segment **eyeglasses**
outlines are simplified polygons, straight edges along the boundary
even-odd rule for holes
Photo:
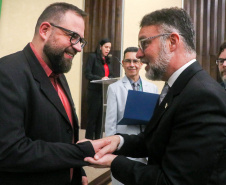
[[[148,44],[148,40],[149,40],[162,36],[169,35],[172,33],[163,33],[165,34],[161,34],[154,36],[142,39],[138,41],[138,46],[142,51],[143,52],[146,48]]]
[[[133,65],[134,63],[135,65],[140,63],[140,60],[138,59],[125,59],[122,61],[126,64],[131,64],[133,61]]]
[[[226,58],[219,58],[217,59],[216,60],[216,64],[219,65],[223,65],[226,60]]]
[[[68,33],[68,34],[71,38],[70,39],[71,44],[74,45],[76,45],[79,41],[81,45],[81,49],[82,48],[87,44],[87,41],[83,38],[81,38],[81,36],[75,32],[72,31],[62,27],[56,25],[52,23],[49,24],[52,26],[58,28]]]

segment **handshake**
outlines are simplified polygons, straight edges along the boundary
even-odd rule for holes
[[[99,168],[110,167],[112,162],[117,156],[112,154],[113,152],[117,150],[118,146],[120,143],[120,136],[116,135],[112,136],[96,140],[90,140],[86,139],[78,141],[77,143],[81,143],[86,141],[90,141],[93,147],[96,154],[95,154],[94,158],[90,157],[87,157],[83,160],[90,163],[92,167]]]

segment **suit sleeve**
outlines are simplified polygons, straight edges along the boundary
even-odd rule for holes
[[[154,93],[158,94],[158,87],[157,86],[153,84],[154,85],[153,89],[154,87]]]
[[[62,169],[66,168],[79,167],[87,165],[89,164],[83,161],[85,157],[94,156],[95,152],[90,142],[86,142],[78,144],[72,144],[52,142],[45,142],[44,140],[38,139],[33,140],[26,132],[25,129],[29,130],[30,123],[26,121],[32,118],[26,116],[28,116],[27,104],[33,103],[31,101],[24,101],[32,98],[32,94],[29,91],[29,86],[25,83],[21,84],[19,78],[15,78],[16,75],[20,76],[21,71],[16,69],[15,73],[11,73],[1,66],[0,69],[0,106],[1,104],[0,113],[0,171],[15,172],[36,172]],[[51,128],[46,127],[49,131],[51,134]],[[41,129],[36,131],[42,134]],[[37,108],[41,109],[44,107],[39,107]],[[34,117],[36,115],[28,115]],[[1,65],[5,65],[2,62]]]
[[[137,185],[151,184],[155,184],[157,185],[159,181],[158,180],[161,175],[162,172],[159,165],[147,165],[143,163],[126,158],[125,156],[130,157],[136,158],[147,157],[148,153],[147,149],[145,145],[144,135],[145,134],[141,133],[137,135],[134,135],[120,134],[124,139],[124,144],[120,150],[114,153],[114,154],[118,155],[113,161],[111,165],[111,170],[114,177],[118,180],[124,184]],[[165,183],[165,180],[163,176],[163,180]],[[166,182],[165,184],[169,185]]]
[[[108,89],[107,96],[107,106],[106,113],[105,128],[105,132],[106,136],[110,136],[116,134],[117,124],[117,101],[116,94],[112,85],[110,85]]]
[[[86,79],[90,80],[88,81],[96,80],[100,80],[102,77],[96,73],[96,74],[93,73],[95,65],[96,67],[95,62],[97,62],[97,59],[95,54],[93,53],[94,54],[90,54],[88,58],[88,60],[86,64],[85,71],[85,75]]]
[[[131,161],[123,156],[119,156],[114,159],[112,163],[111,168],[114,177],[125,184],[136,185],[150,184],[163,185],[181,184],[186,185],[196,184],[203,185],[209,184],[210,178],[213,174],[214,169],[221,163],[220,160],[225,161],[225,122],[226,124],[225,98],[220,95],[216,95],[215,90],[206,90],[202,87],[199,88],[194,94],[194,88],[192,88],[178,98],[176,105],[163,114],[161,124],[171,125],[170,132],[163,132],[169,135],[164,152],[161,154],[158,149],[162,147],[163,141],[159,140],[154,143],[148,143],[147,140],[151,140],[152,136],[150,135],[145,138],[138,139],[138,136],[132,136],[137,139],[132,139],[131,136],[125,136],[125,143],[118,153],[122,155],[135,155],[142,150],[144,146],[141,142],[146,143],[146,147],[150,147],[147,145],[155,144],[156,148],[151,152],[155,152],[158,154],[150,153],[149,156],[149,161],[148,166],[135,161]],[[168,114],[175,115],[168,119]],[[157,159],[159,154],[162,158]],[[200,97],[196,95],[200,93]]]

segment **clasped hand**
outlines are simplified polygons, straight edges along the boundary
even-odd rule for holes
[[[112,162],[117,156],[112,154],[117,148],[120,142],[120,139],[118,135],[113,135],[115,136],[111,136],[104,138],[96,140],[86,140],[88,139],[81,140],[77,143],[85,142],[86,141],[90,141],[92,144],[96,154],[95,154],[94,158],[90,157],[87,157],[83,160],[90,163],[92,167],[99,168],[110,167]]]

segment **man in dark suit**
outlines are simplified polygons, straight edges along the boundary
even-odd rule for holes
[[[137,55],[146,66],[146,75],[149,79],[156,80],[162,80],[166,82],[164,89],[154,114],[144,132],[138,135],[128,135],[124,134],[107,137],[111,140],[111,144],[103,148],[96,154],[94,158],[89,157],[84,160],[97,165],[110,166],[114,177],[125,184],[134,185],[214,185],[225,185],[226,179],[226,99],[225,92],[216,81],[211,78],[202,68],[196,60],[195,44],[194,39],[195,33],[190,18],[185,10],[177,8],[170,8],[156,11],[144,16],[140,24],[141,28],[139,34],[139,49]],[[121,155],[132,157],[148,157],[148,164],[146,165],[135,161],[134,162]],[[114,154],[110,154],[118,149]],[[163,93],[167,96],[162,97]]]
[[[222,87],[226,90],[226,41],[222,43],[219,50],[218,57],[216,61],[216,63],[218,67],[219,71],[222,81],[221,83],[220,83]]]
[[[84,20],[85,12],[73,5],[65,3],[54,3],[46,8],[38,19],[33,40],[21,51],[4,57],[0,59],[0,146],[0,184],[15,185],[63,185],[68,184],[75,185],[88,184],[84,171],[81,167],[89,164],[82,159],[88,156],[94,156],[95,151],[90,142],[77,144],[79,127],[74,105],[66,79],[63,74],[69,71],[71,67],[73,56],[82,50],[86,43],[84,39]]]

